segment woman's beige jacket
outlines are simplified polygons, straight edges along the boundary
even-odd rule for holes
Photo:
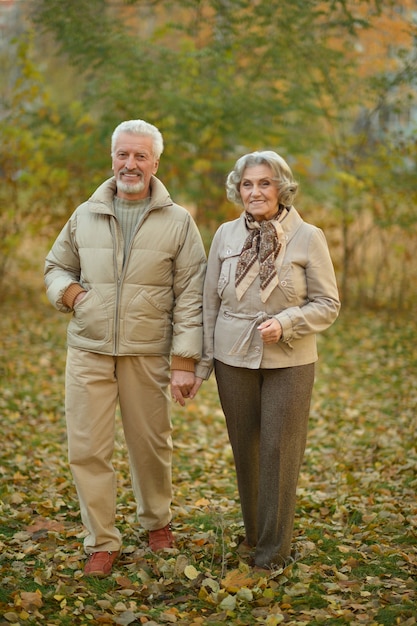
[[[88,293],[75,307],[68,328],[67,338],[69,346],[88,351],[110,355],[173,355],[186,359],[198,360],[201,356],[202,336],[202,289],[206,264],[204,248],[197,228],[189,212],[184,208],[173,203],[164,185],[154,176],[151,182],[151,206],[140,219],[125,260],[122,231],[113,211],[113,200],[116,190],[115,178],[111,178],[102,184],[88,201],[78,207],[62,230],[46,259],[45,276],[48,298],[55,307],[64,312],[72,311],[63,302],[63,295],[71,284],[79,283]]]
[[[323,331],[331,325],[337,317],[340,307],[340,303],[333,265],[324,234],[320,229],[303,221],[296,209],[292,206],[282,223],[285,252],[279,254],[276,261],[279,283],[265,303],[261,302],[259,276],[251,285],[239,302],[236,297],[234,284],[237,261],[248,232],[243,214],[236,220],[223,224],[216,232],[210,250],[204,289],[203,308],[204,343],[203,357],[196,369],[196,375],[204,379],[209,378],[213,365],[213,358],[233,366],[249,368],[281,368],[308,364],[317,360],[316,333]],[[263,321],[274,316],[281,324],[283,331],[282,340],[273,345],[264,345],[257,327]]]

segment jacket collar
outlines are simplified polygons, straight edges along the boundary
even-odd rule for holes
[[[113,206],[113,200],[117,190],[116,181],[115,177],[111,177],[102,183],[87,201],[91,212],[114,215]],[[151,176],[151,201],[148,211],[155,209],[160,209],[172,205],[173,203],[167,190],[163,183],[157,177]]]

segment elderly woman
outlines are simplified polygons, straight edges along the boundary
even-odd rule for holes
[[[195,374],[203,380],[209,377],[213,367],[233,453],[246,537],[242,545],[253,549],[254,565],[259,569],[274,569],[290,562],[298,477],[306,445],[307,428],[317,355],[316,334],[328,328],[337,318],[340,304],[333,266],[324,234],[320,229],[303,221],[293,204],[298,186],[286,161],[273,151],[249,153],[238,160],[226,183],[228,199],[245,209],[239,218],[221,225],[214,236],[210,251],[204,290],[204,354]]]

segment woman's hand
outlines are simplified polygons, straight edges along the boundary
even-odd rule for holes
[[[258,327],[264,344],[270,344],[275,343],[279,341],[282,335],[282,327],[280,323],[275,318],[271,318],[261,323]]]

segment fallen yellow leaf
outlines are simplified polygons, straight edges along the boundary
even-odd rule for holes
[[[195,580],[199,575],[199,573],[197,569],[192,565],[189,565],[185,567],[184,572],[185,576],[190,580]]]
[[[221,582],[221,586],[229,592],[234,593],[238,592],[243,586],[248,588],[255,585],[256,581],[253,577],[249,576],[248,574],[237,569],[236,569],[229,572],[226,576]]]

